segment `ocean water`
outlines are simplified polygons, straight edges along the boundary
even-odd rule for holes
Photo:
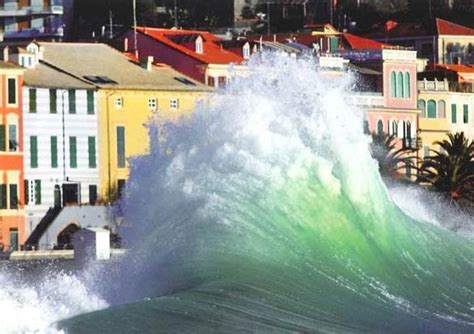
[[[31,292],[39,307],[25,310],[41,319],[22,326],[13,319],[8,328],[73,333],[243,332],[368,333],[472,333],[474,328],[474,243],[470,238],[429,222],[428,214],[417,215],[416,210],[406,213],[396,205],[377,171],[377,167],[368,150],[369,138],[362,133],[364,112],[348,105],[346,98],[354,83],[350,75],[328,77],[318,71],[312,60],[291,58],[266,54],[263,59],[252,59],[249,78],[237,80],[200,107],[191,117],[175,124],[160,124],[157,117],[150,120],[150,135],[153,143],[149,155],[133,159],[126,197],[121,205],[127,223],[121,231],[130,252],[121,261],[69,276],[59,276],[46,284],[47,289],[38,289],[35,284],[19,286],[11,279],[10,295],[0,295],[0,302],[8,309],[14,298],[19,312],[26,306],[26,299],[15,299],[16,295]],[[70,280],[79,287],[71,299]],[[52,293],[62,298],[53,303]]]

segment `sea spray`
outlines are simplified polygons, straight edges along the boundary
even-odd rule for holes
[[[109,279],[121,283],[109,291],[109,300],[115,303],[131,303],[65,321],[60,324],[72,332],[96,331],[113,333],[120,328],[133,328],[146,332],[234,332],[392,332],[471,333],[474,327],[473,301],[474,297],[474,249],[471,241],[444,229],[410,218],[392,202],[368,149],[369,138],[362,132],[363,112],[345,103],[353,81],[348,75],[335,76],[319,71],[314,61],[267,54],[251,61],[249,77],[236,80],[212,98],[208,106],[197,110],[192,116],[177,123],[151,124],[151,154],[133,160],[124,207],[126,226],[124,237],[131,249],[119,277]]]

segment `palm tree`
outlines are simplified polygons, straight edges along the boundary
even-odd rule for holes
[[[474,204],[474,142],[465,137],[464,132],[453,134],[448,134],[448,140],[438,141],[434,143],[440,147],[440,151],[430,150],[435,154],[429,157],[426,157],[419,169],[418,182],[427,184],[435,190],[447,196],[454,202],[472,205]]]
[[[416,155],[417,149],[415,146],[407,145],[402,145],[402,148],[397,148],[397,144],[398,138],[394,135],[389,135],[385,133],[372,133],[372,137],[371,150],[373,158],[377,160],[379,164],[379,170],[382,176],[388,176],[399,179],[409,180],[412,175],[411,170],[416,170],[416,163],[418,159]],[[402,174],[401,170],[405,170],[406,172]]]

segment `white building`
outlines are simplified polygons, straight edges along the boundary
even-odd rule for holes
[[[99,192],[98,121],[96,106],[96,93],[95,86],[75,78],[44,63],[37,59],[34,67],[25,71],[23,93],[24,135],[25,205],[25,214],[26,236],[30,234],[50,209],[75,204],[95,204]]]

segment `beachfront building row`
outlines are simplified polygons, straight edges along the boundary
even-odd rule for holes
[[[3,249],[14,249],[25,242],[40,248],[51,248],[58,240],[52,239],[48,245],[38,245],[41,235],[32,232],[39,226],[43,228],[55,219],[64,207],[106,203],[119,196],[126,184],[129,172],[129,157],[147,153],[149,149],[147,122],[152,118],[159,120],[175,120],[191,112],[211,89],[166,66],[154,66],[151,57],[140,63],[103,44],[57,43],[32,43],[27,46],[27,53],[32,55],[33,62],[26,62],[26,69],[5,62],[5,74],[3,87],[13,87],[9,80],[13,70],[25,75],[18,74],[15,110],[12,104],[4,103],[0,132],[5,128],[4,140],[13,142],[8,135],[18,137],[18,145],[15,151],[0,151],[2,156],[0,168],[5,183],[7,208],[1,211],[1,225]],[[8,103],[13,98],[9,90],[0,94]],[[16,243],[11,242],[15,230],[19,236]],[[13,122],[17,127],[13,131]]]

